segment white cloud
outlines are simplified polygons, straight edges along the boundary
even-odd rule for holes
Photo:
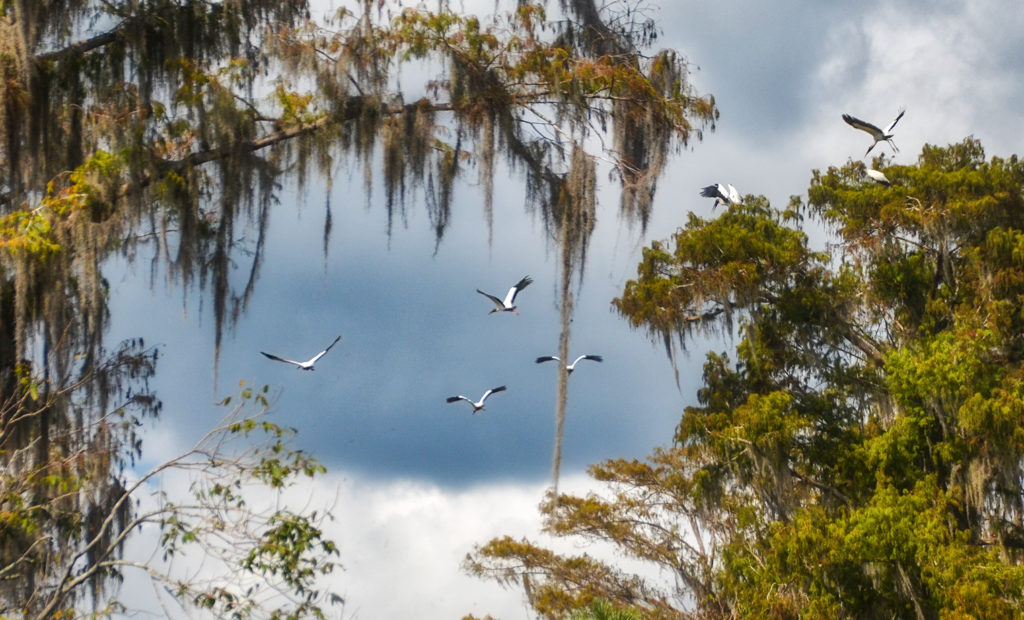
[[[585,553],[606,559],[614,556],[610,549],[542,535],[538,505],[547,489],[547,482],[487,484],[464,490],[447,490],[431,483],[405,480],[378,481],[337,473],[304,482],[286,491],[282,502],[294,510],[331,510],[334,519],[324,524],[325,534],[339,545],[342,568],[330,577],[333,588],[347,599],[342,616],[347,619],[417,618],[424,620],[458,618],[471,613],[479,617],[489,615],[507,620],[532,618],[520,590],[504,590],[499,584],[467,575],[460,567],[467,553],[497,536],[524,537],[564,553]],[[130,574],[118,597],[130,610],[161,614],[157,591],[142,574]],[[125,556],[160,564],[155,527],[132,539]],[[211,575],[218,565],[197,555],[175,558],[176,574]],[[562,479],[561,491],[582,494],[596,485],[589,477],[579,474]],[[164,490],[171,493],[188,485],[184,477],[165,480]],[[164,596],[164,604],[173,604]]]
[[[1016,103],[1024,91],[1021,79],[1024,61],[1018,53],[1024,38],[1024,16],[1005,2],[949,3],[941,10],[926,11],[909,3],[879,3],[859,19],[840,22],[833,26],[824,49],[813,92],[824,120],[832,122],[837,108],[883,126],[889,123],[900,106],[907,107],[907,115],[897,128],[896,140],[902,161],[913,162],[925,142],[942,146],[975,134],[991,154],[1008,155],[1019,143],[1022,111]],[[859,156],[848,139],[842,141],[854,158]],[[837,124],[827,134],[839,136],[839,130],[849,130]]]
[[[464,557],[473,547],[499,535],[533,536],[539,531],[540,519],[537,507],[544,490],[544,485],[503,484],[483,486],[463,491],[448,492],[428,483],[405,481],[370,483],[349,480],[341,485],[333,532],[341,547],[345,571],[338,576],[347,597],[346,615],[358,618],[457,618],[471,612],[481,617],[488,614],[507,619],[528,617],[521,594],[466,575],[459,569]]]
[[[328,475],[315,485],[318,497],[332,492],[336,484],[338,500],[329,532],[341,546],[344,570],[335,577],[347,598],[346,617],[364,619],[417,618],[425,620],[459,618],[470,613],[482,618],[489,614],[503,620],[532,619],[521,590],[505,590],[496,583],[467,575],[460,568],[466,553],[496,537],[527,538],[557,552],[572,555],[584,553],[659,581],[663,579],[656,568],[622,556],[609,545],[585,543],[577,539],[557,539],[541,532],[542,519],[537,507],[548,488],[548,482],[486,484],[463,490],[447,490],[430,483],[406,481],[379,482]],[[582,474],[573,474],[560,480],[560,492],[582,495],[602,489],[597,482]],[[670,581],[659,584],[668,588]]]

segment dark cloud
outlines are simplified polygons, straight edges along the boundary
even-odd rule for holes
[[[721,123],[759,140],[773,140],[803,124],[807,106],[813,104],[807,95],[822,61],[822,50],[826,48],[837,25],[856,22],[863,9],[846,3],[810,3],[794,1],[767,3],[723,2],[711,6],[706,2],[688,1],[662,7],[663,36],[658,43],[681,50],[699,70],[692,78],[700,91],[713,93],[722,111]]]

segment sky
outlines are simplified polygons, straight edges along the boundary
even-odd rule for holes
[[[293,494],[331,498],[335,518],[327,531],[339,541],[343,571],[334,577],[346,600],[344,618],[458,618],[468,613],[511,620],[531,618],[520,593],[463,575],[458,565],[473,546],[505,533],[544,541],[536,508],[550,482],[556,376],[554,364],[533,364],[534,357],[556,353],[558,344],[557,254],[539,219],[524,210],[522,177],[501,167],[496,179],[493,244],[488,244],[481,192],[471,181],[458,186],[450,227],[438,248],[426,212],[415,198],[389,238],[382,189],[366,196],[360,171],[340,166],[331,185],[314,178],[302,192],[285,183],[271,219],[263,264],[252,302],[223,342],[215,386],[211,306],[198,292],[148,285],[149,262],[110,261],[112,312],[108,343],[139,335],[162,349],[155,388],[164,402],[163,415],[147,436],[145,459],[152,465],[184,448],[222,415],[212,403],[238,391],[238,383],[272,386],[274,419],[299,430],[299,443],[328,465],[329,474]],[[958,2],[663,2],[651,12],[662,29],[655,47],[676,49],[690,60],[697,92],[713,94],[721,113],[716,130],[675,156],[660,182],[650,223],[644,233],[618,219],[616,186],[605,182],[573,323],[571,352],[604,355],[604,363],[583,362],[571,377],[561,487],[582,492],[590,488],[585,467],[611,457],[641,458],[658,445],[668,445],[684,407],[694,403],[705,352],[732,350],[730,338],[695,342],[679,360],[679,386],[663,347],[632,329],[609,305],[635,271],[642,247],[669,237],[691,212],[709,218],[712,201],[698,196],[701,187],[718,182],[734,184],[742,194],[764,195],[777,207],[805,193],[812,171],[860,159],[871,138],[841,122],[843,112],[885,127],[902,107],[908,111],[895,129],[896,154],[885,144],[874,148],[900,164],[913,164],[925,143],[946,145],[974,135],[992,157],[1020,153],[1024,138],[1024,15],[1015,0]],[[519,314],[488,314],[490,304],[475,288],[500,296],[525,274],[535,281],[518,296]],[[308,373],[263,358],[260,350],[295,359],[308,359],[340,334],[343,340]],[[465,402],[448,405],[444,398],[460,393],[475,398],[497,384],[509,386],[474,416]],[[320,251],[328,196],[334,216],[328,258]],[[575,553],[596,551],[568,541],[554,542]],[[493,1],[464,5],[492,11]]]

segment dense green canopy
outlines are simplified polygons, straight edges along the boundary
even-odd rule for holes
[[[981,145],[971,138],[948,147],[925,146],[915,166],[875,164],[894,184],[885,188],[864,177],[863,162],[813,173],[806,201],[796,198],[782,211],[751,195],[710,221],[693,216],[669,243],[653,243],[614,307],[633,324],[673,347],[697,330],[736,330],[735,352],[708,355],[697,404],[685,409],[672,447],[657,451],[645,462],[615,460],[591,468],[591,475],[607,484],[608,494],[585,497],[552,496],[544,506],[549,532],[609,541],[627,554],[653,563],[675,577],[674,587],[660,587],[587,558],[561,557],[526,542],[500,538],[480,548],[467,564],[471,571],[524,585],[531,604],[546,617],[557,618],[596,597],[648,610],[648,617],[904,617],[1011,618],[1024,612],[1024,201],[1024,166],[1015,157],[986,159]],[[828,241],[815,251],[804,229],[805,218],[824,224]]]

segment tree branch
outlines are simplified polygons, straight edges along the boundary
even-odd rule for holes
[[[844,494],[833,486],[822,483],[802,474],[790,466],[789,472],[792,476],[804,483],[817,489],[828,493],[834,496],[845,504],[850,504],[850,499]]]
[[[122,22],[118,27],[112,30],[82,41],[79,41],[61,49],[37,55],[33,58],[37,65],[53,61],[59,61],[68,57],[79,56],[112,43],[120,38],[122,29],[126,26],[126,22]]]

